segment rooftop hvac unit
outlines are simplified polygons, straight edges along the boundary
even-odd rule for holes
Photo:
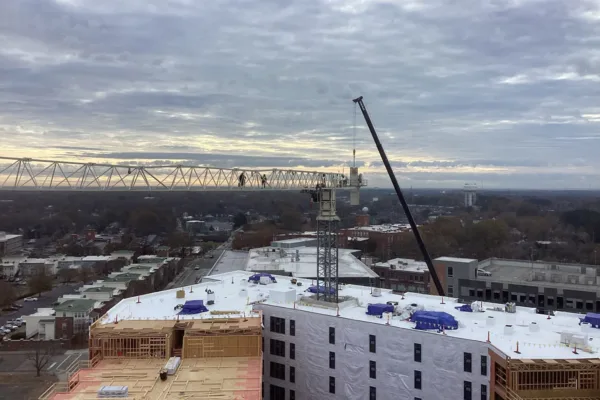
[[[493,316],[488,316],[486,320],[486,326],[491,327],[495,325],[495,320]]]
[[[588,335],[578,334],[570,332],[560,332],[561,337],[560,342],[568,346],[587,347],[589,339]]]
[[[207,305],[213,305],[215,302],[215,293],[211,290],[209,289],[207,292]]]
[[[506,336],[510,336],[514,334],[515,330],[513,325],[505,325],[504,330],[504,335]]]
[[[539,325],[535,322],[531,322],[529,325],[529,331],[533,333],[541,331]]]
[[[372,292],[372,296],[377,297],[381,297],[382,293],[381,295],[381,288],[373,288]]]

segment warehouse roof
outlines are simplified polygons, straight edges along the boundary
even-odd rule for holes
[[[434,330],[422,331],[424,335],[444,335],[486,343],[489,334],[490,345],[513,358],[529,359],[540,358],[566,359],[599,357],[591,353],[599,350],[596,343],[600,343],[600,330],[579,324],[579,315],[560,311],[549,319],[544,315],[536,314],[535,309],[518,307],[514,313],[505,312],[503,305],[488,303],[478,303],[484,312],[462,312],[455,308],[461,306],[456,299],[409,293],[403,297],[388,290],[381,290],[381,297],[373,297],[369,287],[353,285],[343,285],[339,295],[352,299],[339,306],[339,318],[364,321],[376,324],[387,324],[387,319],[365,314],[369,303],[397,302],[400,308],[416,304],[429,311],[443,311],[455,317],[459,324],[458,329],[441,332]],[[211,276],[212,281],[185,288],[185,298],[177,298],[175,289],[140,296],[138,304],[137,298],[124,299],[108,312],[100,323],[113,323],[115,319],[120,320],[200,319],[213,318],[212,312],[227,311],[236,311],[240,314],[251,315],[253,302],[335,316],[337,309],[310,305],[312,294],[306,292],[312,281],[299,279],[303,286],[292,285],[289,277],[275,276],[278,282],[265,285],[256,285],[247,282],[251,272],[237,271]],[[206,306],[211,313],[177,316],[176,306],[188,300],[207,300],[206,288],[214,291],[215,304]],[[561,344],[561,333],[569,333],[577,335],[586,335],[591,339],[588,346],[574,354],[573,349]],[[415,329],[415,323],[393,316],[389,321],[389,326],[401,329]],[[294,291],[296,302],[282,300],[278,293]],[[518,341],[520,353],[515,353]],[[277,296],[276,301],[270,298]]]

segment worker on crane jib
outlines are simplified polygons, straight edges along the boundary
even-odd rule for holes
[[[267,182],[267,178],[266,174],[263,174],[261,177],[261,181],[263,189],[264,188],[266,188]]]
[[[239,179],[238,186],[239,187],[244,187],[246,179],[245,173],[243,171],[239,176],[238,181]]]

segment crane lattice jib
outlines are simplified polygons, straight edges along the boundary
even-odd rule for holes
[[[179,165],[144,166],[136,165],[116,165],[97,163],[86,163],[19,158],[0,157],[0,190],[111,191],[204,191],[243,190],[294,190],[311,189],[324,182],[325,187],[351,188],[347,177],[342,174],[288,169],[253,169]],[[366,186],[364,181],[358,186]],[[240,179],[243,174],[243,185]]]

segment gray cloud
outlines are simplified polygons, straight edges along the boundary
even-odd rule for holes
[[[0,131],[7,156],[47,148],[45,155],[72,159],[101,158],[123,162],[130,156],[140,162],[193,162],[231,167],[339,167],[350,160],[353,143],[357,145],[357,156],[373,183],[387,185],[380,160],[359,112],[355,130],[352,98],[362,94],[401,182],[415,186],[445,186],[484,179],[489,187],[511,186],[545,188],[600,187],[595,171],[600,168],[596,138],[600,138],[600,92],[595,89],[600,81],[600,26],[593,17],[600,12],[598,4],[584,0],[464,0],[459,3],[443,0],[395,2],[346,0],[260,1],[227,0],[194,2],[153,0],[102,0],[7,0],[0,3]]]

